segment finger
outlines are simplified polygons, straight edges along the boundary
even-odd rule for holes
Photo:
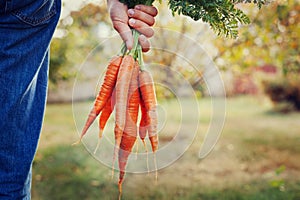
[[[131,30],[129,26],[120,21],[115,21],[114,20],[113,25],[115,29],[120,35],[122,39],[125,43],[128,50],[131,50],[133,46],[133,38]]]
[[[139,10],[148,14],[154,17],[158,14],[158,9],[157,11],[156,7],[152,6],[148,6],[144,5],[140,4],[142,5],[138,5],[134,7],[136,8],[134,9]]]
[[[154,17],[146,13],[139,10],[133,9],[129,9],[128,12],[128,16],[132,18],[134,18],[138,20],[140,20],[144,22],[150,26],[153,26],[155,22],[155,21]]]
[[[138,39],[139,41],[140,46],[141,45],[143,53],[144,52],[146,52],[150,50],[150,43],[148,39],[143,35],[140,35]]]
[[[147,24],[139,20],[138,20],[131,18],[129,21],[129,25],[133,28],[135,29],[142,34],[149,38],[153,36],[154,34],[154,32],[152,28],[147,25]]]

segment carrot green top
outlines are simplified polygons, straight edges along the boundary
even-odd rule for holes
[[[155,0],[121,0],[119,1],[127,5],[129,7],[127,8],[132,8],[136,5],[142,4],[147,5],[152,5],[154,1]]]
[[[216,35],[222,35],[226,37],[236,38],[238,34],[238,24],[249,24],[250,21],[247,15],[241,10],[234,6],[238,3],[252,3],[256,4],[260,8],[264,4],[266,4],[268,0],[168,0],[168,5],[173,14],[185,15],[190,17],[194,20],[201,20],[206,23],[208,23],[213,30],[218,34]],[[133,8],[135,5],[142,4],[147,5],[151,5],[156,0],[120,0],[120,2],[125,3],[129,8]],[[158,2],[162,2],[161,0]]]
[[[238,24],[249,24],[250,21],[247,15],[241,10],[234,6],[238,3],[252,3],[256,4],[259,8],[269,0],[168,0],[169,9],[171,10],[173,15],[176,13],[180,15],[185,15],[191,17],[194,21],[201,20],[209,24],[212,29],[218,34],[216,35],[222,35],[226,37],[236,38],[238,34]],[[124,43],[121,51],[123,55],[128,54],[132,55],[136,60],[138,60],[142,71],[144,69],[144,65],[142,57],[142,49],[138,42],[139,31],[133,30],[132,29],[134,38],[134,46],[132,50],[127,53],[126,45]],[[156,0],[119,0],[123,3],[129,7],[127,8],[132,8],[136,5],[141,4],[147,5],[151,5]],[[159,0],[160,4],[163,1]]]

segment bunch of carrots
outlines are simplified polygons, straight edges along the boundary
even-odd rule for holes
[[[113,166],[118,155],[120,175],[119,176],[119,192],[122,193],[122,185],[124,178],[126,165],[130,154],[135,143],[138,135],[146,148],[145,139],[148,133],[148,135],[154,155],[158,148],[158,143],[157,126],[158,122],[157,107],[157,103],[153,79],[151,73],[145,69],[142,57],[142,49],[138,41],[139,33],[135,30],[133,30],[134,42],[134,46],[132,50],[128,51],[124,42],[121,51],[121,55],[113,57],[108,64],[102,85],[93,105],[83,129],[78,143],[80,142],[87,131],[99,114],[99,140],[95,152],[97,151],[99,144],[105,125],[115,108],[115,129],[114,127],[115,143],[112,164],[112,176],[114,171]],[[141,115],[139,124],[138,126],[139,112]]]

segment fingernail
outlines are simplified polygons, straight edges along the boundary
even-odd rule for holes
[[[133,9],[129,9],[128,11],[128,15],[131,16],[135,15],[134,14],[134,10]]]
[[[131,18],[130,20],[129,18],[129,23],[130,25],[134,25],[136,22],[136,20]]]
[[[136,8],[134,9],[140,10],[142,8],[140,7],[142,6],[138,5],[134,7]]]
[[[131,45],[129,41],[124,42],[126,43],[126,48],[127,46],[128,50],[131,50]]]

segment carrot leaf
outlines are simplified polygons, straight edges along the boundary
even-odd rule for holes
[[[221,35],[226,37],[235,38],[238,36],[238,24],[249,24],[250,20],[246,14],[241,10],[235,6],[235,4],[242,3],[252,3],[256,4],[260,8],[269,1],[267,0],[168,0],[169,9],[170,9],[173,15],[177,14],[191,17],[195,21],[201,20],[204,22],[209,24],[211,28],[215,31],[217,35]],[[156,0],[119,0],[130,8],[132,8],[137,4],[151,5]]]

